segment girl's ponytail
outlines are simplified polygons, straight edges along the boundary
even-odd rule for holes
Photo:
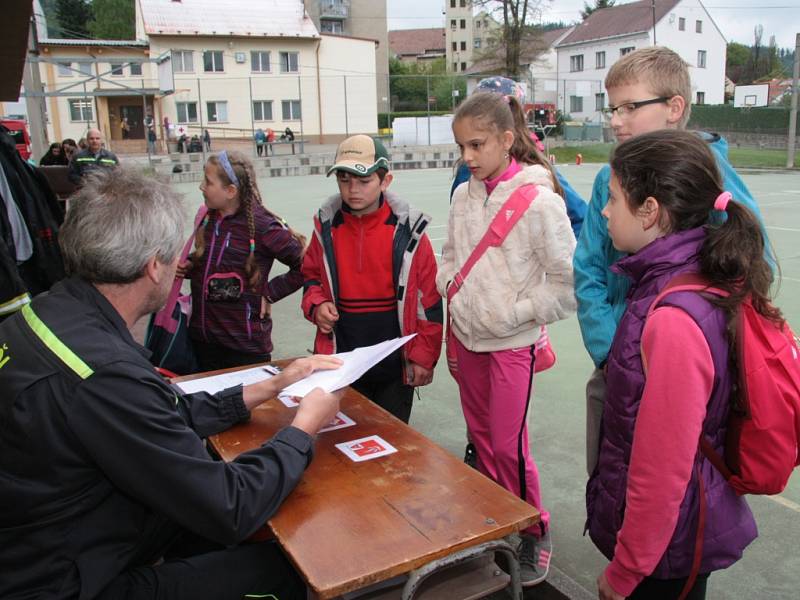
[[[700,264],[701,272],[714,286],[726,290],[730,295],[726,298],[721,298],[715,303],[724,307],[731,315],[745,299],[749,297],[755,309],[764,316],[779,323],[783,320],[780,310],[770,304],[770,289],[773,279],[772,267],[765,257],[765,240],[759,222],[753,213],[745,206],[732,199],[725,208],[726,219],[722,224],[709,226],[707,235],[700,252]]]

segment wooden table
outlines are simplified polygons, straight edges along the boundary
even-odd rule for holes
[[[328,599],[406,573],[461,550],[504,537],[539,522],[538,512],[533,508],[353,390],[348,388],[341,402],[341,411],[356,422],[355,426],[318,434],[313,461],[296,488],[268,524],[288,556],[319,599]],[[296,409],[287,408],[278,400],[270,400],[253,411],[251,421],[209,439],[213,447],[224,460],[230,461],[241,453],[258,447],[291,422]],[[398,449],[397,453],[364,462],[353,462],[333,445],[375,434],[380,436]]]

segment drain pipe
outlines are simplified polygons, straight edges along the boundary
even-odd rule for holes
[[[316,52],[316,63],[318,110],[319,141],[320,144],[324,144],[322,111],[320,74],[320,55],[321,38],[317,41]]]

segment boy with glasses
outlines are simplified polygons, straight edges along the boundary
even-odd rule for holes
[[[325,202],[314,219],[314,234],[303,260],[304,290],[302,305],[304,316],[317,326],[315,352],[322,354],[348,351],[414,333],[418,334],[400,349],[373,367],[353,384],[353,388],[403,421],[409,422],[414,387],[430,384],[441,347],[443,315],[442,301],[435,284],[437,266],[431,243],[425,231],[431,219],[387,190],[392,181],[387,152],[382,143],[365,135],[357,135],[346,139],[338,146],[335,163],[326,174],[335,174],[339,192]]]
[[[595,178],[592,195],[573,259],[576,298],[578,302],[578,317],[584,344],[596,367],[587,384],[586,448],[588,474],[592,474],[597,461],[601,419],[606,391],[605,364],[619,322],[625,309],[625,300],[629,285],[628,279],[609,268],[625,254],[614,249],[608,234],[606,220],[600,215],[608,200],[610,167],[606,164]],[[605,80],[609,103],[604,112],[618,141],[623,142],[631,137],[663,129],[685,129],[691,110],[691,84],[688,66],[678,54],[665,47],[650,47],[637,50],[624,56],[611,67]],[[717,134],[697,133],[710,144],[723,178],[723,187],[761,219],[761,214],[748,189],[729,163],[727,157],[727,142]]]

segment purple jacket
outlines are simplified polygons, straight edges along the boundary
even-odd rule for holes
[[[223,218],[218,218],[218,213],[209,213],[207,227],[197,235],[205,235],[205,253],[193,266],[191,277],[193,308],[189,328],[191,338],[241,352],[255,354],[270,354],[273,348],[271,338],[272,321],[270,317],[259,318],[262,295],[272,304],[302,287],[302,245],[292,236],[287,228],[259,205],[254,210],[256,262],[261,272],[260,290],[251,290],[247,283],[245,264],[249,254],[249,232],[245,210]],[[208,281],[214,278],[242,278],[244,292],[238,299],[209,300],[207,295]],[[270,271],[275,259],[288,266],[289,271],[270,279]]]
[[[662,288],[678,273],[698,271],[698,253],[705,237],[703,227],[676,233],[656,240],[638,252],[617,262],[612,269],[631,278],[632,285],[628,294],[627,307],[616,333],[608,359],[607,392],[603,415],[599,462],[587,486],[587,526],[592,540],[608,559],[613,558],[617,535],[624,518],[628,470],[636,418],[645,380],[641,359],[640,344],[646,316],[651,304]],[[738,497],[721,475],[698,451],[693,475],[681,505],[676,528],[664,555],[651,576],[661,579],[687,577],[691,571],[699,511],[698,466],[705,485],[707,512],[702,560],[700,572],[705,573],[728,567],[739,559],[744,549],[757,535],[755,522],[745,499]],[[681,307],[695,320],[708,341],[715,368],[714,384],[703,427],[704,433],[718,452],[723,453],[730,394],[734,378],[728,367],[728,346],[725,313],[695,292],[677,292],[666,297],[660,304]]]

